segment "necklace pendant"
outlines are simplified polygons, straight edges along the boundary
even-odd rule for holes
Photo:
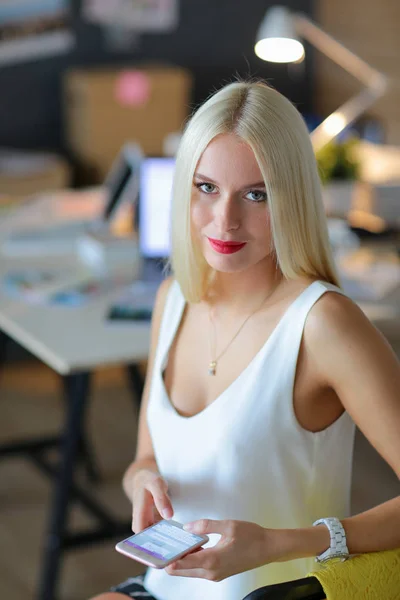
[[[216,371],[217,363],[216,361],[211,361],[209,364],[208,373],[210,376],[214,376],[216,375]]]

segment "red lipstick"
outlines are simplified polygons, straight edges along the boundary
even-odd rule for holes
[[[237,252],[243,248],[246,244],[246,242],[232,242],[217,240],[212,238],[208,238],[210,244],[213,249],[217,252],[223,254],[232,254]]]

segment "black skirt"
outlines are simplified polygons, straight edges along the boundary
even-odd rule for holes
[[[116,586],[112,587],[110,591],[120,593],[125,595],[130,598],[148,600],[158,600],[148,592],[143,585],[144,576],[142,574],[141,576],[133,577],[128,579],[124,582]]]

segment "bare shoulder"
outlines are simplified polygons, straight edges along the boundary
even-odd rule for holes
[[[304,348],[306,359],[319,385],[334,391],[345,409],[359,428],[393,469],[400,477],[400,438],[398,434],[400,426],[400,364],[392,348],[380,332],[375,328],[357,305],[348,298],[335,292],[326,292],[316,303],[310,311],[304,331]]]
[[[332,291],[326,291],[312,308],[306,322],[305,329],[305,337],[312,343],[346,343],[356,335],[357,339],[368,337],[383,339],[381,335],[356,303],[346,296],[340,293]]]
[[[315,344],[319,346],[328,342],[343,341],[357,334],[369,335],[380,337],[379,333],[356,303],[347,296],[339,292],[329,290],[323,293],[311,309],[306,321],[304,331],[304,342],[311,345]],[[293,298],[295,298],[309,287],[315,280],[300,278],[293,283],[293,287],[291,291]]]
[[[304,330],[304,344],[306,352],[312,359],[325,382],[333,384],[333,379],[347,372],[349,376],[357,373],[364,376],[367,369],[387,369],[390,364],[394,370],[397,360],[388,342],[366,316],[357,304],[347,297],[339,293],[329,291],[323,294],[310,311]]]

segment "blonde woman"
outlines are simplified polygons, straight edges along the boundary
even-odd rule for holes
[[[215,94],[193,116],[184,134],[177,157],[172,223],[172,265],[174,278],[164,282],[158,293],[153,320],[150,360],[140,420],[137,457],[125,473],[123,488],[133,504],[133,530],[137,532],[165,516],[187,524],[190,531],[217,535],[210,547],[187,556],[161,571],[149,569],[143,584],[134,578],[97,598],[103,600],[144,597],[160,600],[239,600],[256,587],[302,577],[322,560],[400,546],[400,498],[393,499],[363,514],[348,516],[354,431],[356,423],[391,467],[400,475],[400,368],[393,351],[356,305],[341,292],[330,251],[316,165],[306,126],[297,110],[286,98],[263,83],[232,83]]]

